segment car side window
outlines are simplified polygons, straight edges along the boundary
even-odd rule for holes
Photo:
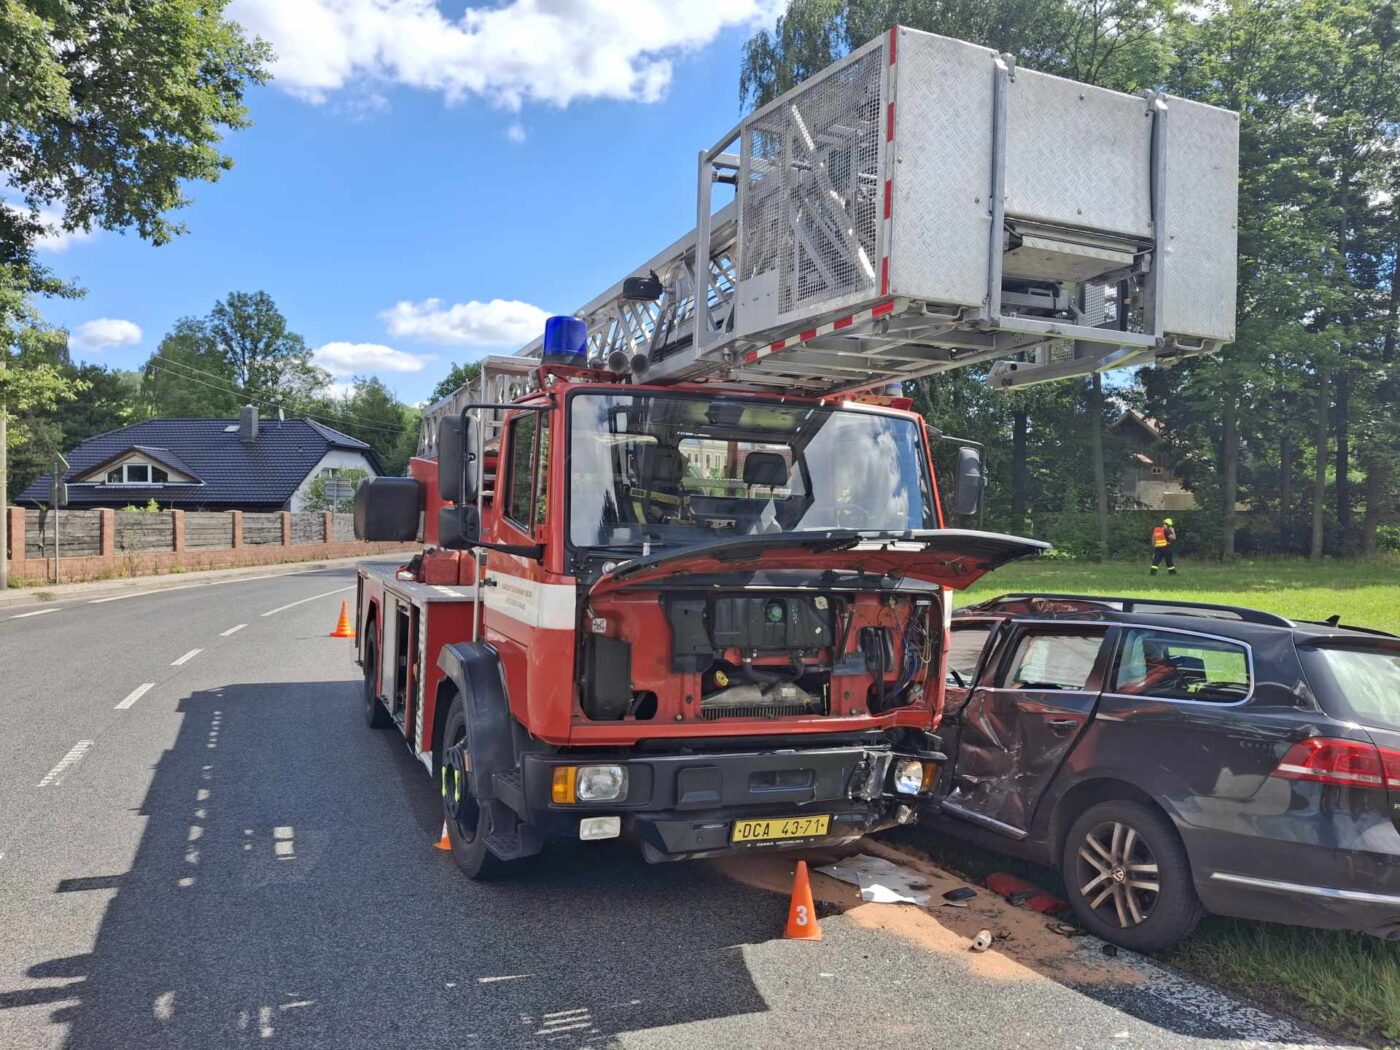
[[[948,654],[946,684],[966,688],[972,686],[979,662],[992,625],[988,623],[972,623],[961,625],[954,623],[951,632]]]
[[[1120,694],[1166,699],[1221,703],[1235,703],[1247,698],[1251,688],[1249,661],[1245,646],[1227,640],[1144,629],[1127,630],[1114,676],[1113,691]]]
[[[538,424],[538,412],[525,412],[511,421],[509,435],[510,470],[507,509],[508,516],[527,532],[532,530],[534,523],[536,477],[534,469],[536,432]]]
[[[1003,688],[1022,689],[1083,690],[1087,685],[1104,638],[1102,633],[1069,632],[1051,629],[1026,631],[1017,641],[1003,681]]]

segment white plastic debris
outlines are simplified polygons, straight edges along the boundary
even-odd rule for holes
[[[921,874],[884,859],[864,854],[858,854],[816,870],[839,880],[859,887],[862,900],[868,902],[926,904],[930,898],[927,878]]]

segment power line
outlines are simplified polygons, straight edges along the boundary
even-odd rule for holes
[[[222,393],[230,393],[260,408],[269,409],[283,407],[275,403],[262,401],[247,396],[245,392],[230,387],[211,384],[171,369],[168,364],[164,366],[150,366],[154,372],[166,371],[179,380],[194,383]],[[407,424],[398,430],[364,422],[356,417],[324,417],[309,413],[300,413],[303,417],[332,426],[340,426],[348,422],[360,428],[390,434],[400,435],[410,428]]]
[[[147,367],[156,372],[164,370],[179,380],[191,382],[222,393],[228,393],[264,409],[283,408],[278,403],[257,400],[213,374],[178,361],[174,361],[159,354],[153,354],[151,359],[162,361],[163,365]],[[359,427],[384,433],[400,434],[409,429],[409,424],[399,429],[384,427],[355,416],[323,417],[303,412],[304,417],[328,424],[339,425],[347,422]],[[218,384],[201,381],[192,375],[182,374],[181,369],[219,380]]]

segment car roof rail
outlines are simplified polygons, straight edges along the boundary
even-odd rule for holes
[[[1393,638],[1397,637],[1394,633],[1381,629],[1341,623],[1339,616],[1326,620],[1301,620],[1296,622],[1301,626],[1314,626],[1331,628],[1384,638]]]
[[[991,605],[1006,601],[1032,599],[1079,601],[1118,606],[1123,612],[1143,611],[1149,612],[1155,609],[1169,615],[1172,609],[1195,612],[1223,619],[1236,619],[1243,622],[1280,627],[1295,627],[1296,622],[1281,615],[1246,607],[1176,599],[1074,594],[1051,592],[1017,592],[1002,595],[982,604]]]

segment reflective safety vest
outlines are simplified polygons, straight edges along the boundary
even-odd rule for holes
[[[1152,534],[1152,544],[1154,548],[1161,548],[1169,545],[1169,540],[1167,535],[1168,529],[1163,526],[1153,527]]]

